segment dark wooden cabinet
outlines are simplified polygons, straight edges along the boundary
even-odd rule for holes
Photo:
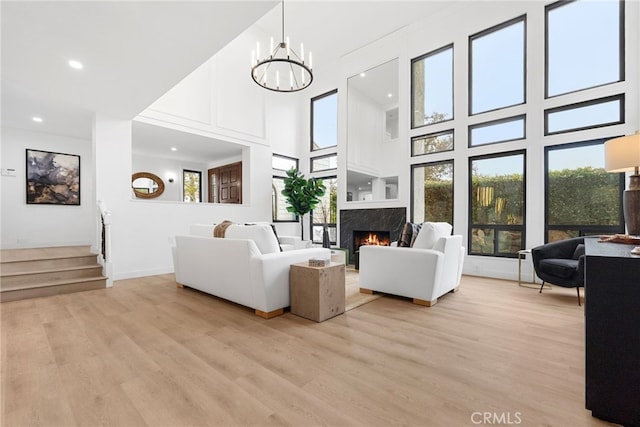
[[[597,238],[586,238],[585,288],[586,378],[586,408],[592,411],[593,416],[626,426],[640,426],[640,257],[629,253],[634,246],[610,243],[600,243]]]

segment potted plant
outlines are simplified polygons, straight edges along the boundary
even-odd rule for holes
[[[321,179],[313,178],[305,179],[303,174],[300,173],[295,167],[286,172],[287,176],[284,180],[284,188],[282,192],[288,203],[287,211],[298,215],[301,228],[301,237],[304,241],[303,230],[303,216],[314,209],[321,201],[321,197],[325,194],[326,189]]]

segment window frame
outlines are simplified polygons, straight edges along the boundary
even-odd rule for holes
[[[547,136],[579,131],[593,129],[625,123],[625,93],[621,93],[619,94],[568,104],[546,109],[543,110],[544,122],[544,136]],[[604,122],[599,124],[566,129],[558,131],[549,132],[549,115],[557,112],[575,109],[591,105],[603,104],[614,100],[618,100],[620,105],[619,112],[619,118],[617,121],[609,122]]]
[[[518,253],[509,253],[499,252],[499,240],[497,237],[498,232],[505,231],[518,231],[521,233],[520,244],[520,250],[524,250],[526,245],[527,219],[527,149],[516,150],[492,153],[468,157],[468,231],[467,229],[468,243],[467,254],[474,256],[485,256],[499,258],[517,258]],[[474,160],[479,160],[511,156],[514,155],[523,155],[523,164],[522,199],[523,203],[522,214],[522,225],[497,224],[477,224],[473,222],[473,170],[472,165]],[[495,231],[493,254],[472,252],[473,228],[489,228]]]
[[[313,229],[314,225],[318,226],[318,225],[322,226],[326,225],[328,229],[332,227],[336,229],[336,241],[330,240],[330,245],[337,245],[340,237],[337,231],[337,221],[339,212],[336,199],[336,222],[334,223],[329,222],[327,223],[319,222],[321,223],[314,223],[314,211],[312,210],[309,214],[309,227],[310,239],[312,243],[321,245],[322,241],[313,241]],[[323,180],[323,185],[325,180],[336,179],[336,189],[337,185],[338,175],[330,175],[328,176],[319,176],[315,178]],[[327,186],[327,190],[329,189]]]
[[[468,116],[471,117],[520,105],[525,105],[527,102],[527,15],[524,14],[493,26],[469,36],[468,39],[468,84],[467,88],[468,92]],[[523,93],[523,101],[518,103],[473,113],[473,53],[472,42],[475,40],[494,32],[501,30],[521,21],[523,22]]]
[[[451,217],[455,219],[455,162],[453,158],[449,159],[441,160],[440,161],[428,162],[417,164],[412,164],[410,171],[410,183],[411,187],[410,196],[410,214],[411,222],[415,222],[414,199],[415,201],[414,187],[415,189],[414,173],[415,169],[422,167],[431,166],[435,166],[443,164],[451,164],[452,172],[452,190],[451,188],[453,204],[452,205]],[[451,225],[453,226],[453,222]]]
[[[295,169],[299,169],[299,159],[294,157],[289,156],[275,153],[272,153],[272,169],[275,171],[281,171],[286,173],[288,171],[286,170],[285,170],[273,167],[273,158],[276,158],[275,157],[287,160],[293,160],[295,163]]]
[[[613,234],[625,232],[625,225],[623,207],[623,196],[625,189],[625,172],[619,173],[619,191],[620,195],[619,212],[619,218],[620,225],[617,229],[615,226],[585,225],[549,225],[549,153],[553,151],[567,149],[584,147],[602,144],[612,138],[598,138],[598,139],[579,141],[547,146],[544,147],[544,242],[548,244],[549,232],[553,230],[577,230],[579,236],[582,236],[595,233],[611,233]]]
[[[626,47],[625,30],[625,0],[618,0],[619,6],[619,50],[618,54],[619,60],[619,79],[615,81],[600,84],[553,95],[549,95],[549,12],[566,5],[574,2],[577,0],[561,0],[545,6],[544,15],[544,99],[549,99],[604,86],[625,81],[626,77],[625,70],[625,51]]]
[[[411,124],[411,129],[418,129],[423,127],[447,122],[455,120],[455,72],[454,74],[455,56],[454,43],[451,43],[442,47],[417,57],[411,59],[411,63],[410,74],[411,72],[410,80]],[[414,85],[415,81],[413,68],[415,63],[426,59],[431,56],[434,56],[447,50],[452,49],[451,72],[451,97],[452,113],[451,118],[437,122],[431,123],[427,123],[420,125],[416,125],[414,114],[415,108]]]
[[[272,205],[271,209],[272,213],[272,222],[277,223],[299,223],[299,217],[298,215],[294,213],[289,213],[292,215],[292,219],[284,220],[282,220],[274,218],[275,208],[275,207],[272,199]],[[272,190],[274,186],[273,181],[277,179],[277,180],[281,180],[284,182],[285,177],[276,175],[272,175]],[[285,197],[280,194],[283,198]]]
[[[446,130],[424,134],[411,137],[411,148],[410,146],[411,153],[411,157],[417,157],[449,152],[454,151],[455,149],[455,132],[454,128]],[[451,133],[453,145],[451,149],[443,150],[420,154],[416,154],[414,148],[414,143],[416,140],[437,137]]]
[[[318,151],[332,148],[337,146],[338,129],[336,127],[336,144],[330,146],[314,149],[314,103],[317,101],[330,96],[338,94],[338,88],[332,90],[311,98],[310,103],[310,152]],[[336,96],[336,125],[338,118],[338,110],[337,112],[338,104],[338,100]]]
[[[527,123],[527,119],[526,114],[519,114],[521,115],[512,116],[474,124],[468,126],[467,131],[468,132],[467,136],[468,148],[474,148],[503,143],[507,142],[524,140],[526,139]],[[494,141],[486,143],[474,145],[472,143],[472,130],[479,128],[488,127],[493,125],[511,122],[521,120],[519,119],[523,119],[523,136],[518,138],[512,138]]]
[[[310,171],[311,173],[322,172],[328,171],[337,170],[337,157],[338,157],[337,153],[329,153],[331,154],[327,154],[319,156],[311,157],[310,160]],[[336,159],[336,167],[334,168],[330,167],[325,169],[314,169],[314,160],[317,160],[325,158],[329,158],[331,157],[335,157]]]

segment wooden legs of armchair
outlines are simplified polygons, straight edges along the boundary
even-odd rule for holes
[[[430,307],[436,304],[438,300],[436,299],[435,299],[431,301],[427,300],[423,300],[415,298],[413,300],[414,305],[415,304]]]

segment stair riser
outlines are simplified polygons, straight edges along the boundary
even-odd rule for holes
[[[25,273],[31,271],[39,271],[51,269],[73,267],[81,267],[95,265],[97,264],[97,259],[96,255],[90,255],[81,257],[69,258],[51,259],[15,262],[6,262],[1,264],[0,269],[1,274],[4,275],[19,273]]]
[[[3,291],[0,295],[0,302],[5,302],[14,301],[31,298],[43,297],[63,294],[98,289],[102,289],[106,287],[106,279],[100,279],[91,281],[62,285],[39,288],[9,291]]]
[[[6,249],[0,250],[0,261],[4,262],[25,261],[43,259],[65,258],[81,256],[93,255],[90,250],[90,246],[71,246],[67,247],[49,247],[41,248],[19,249]]]
[[[10,290],[16,287],[23,287],[26,285],[35,285],[48,282],[62,280],[83,278],[100,276],[102,273],[102,267],[98,265],[92,268],[85,268],[73,270],[58,271],[42,273],[24,274],[13,276],[6,276],[1,278],[1,285],[2,291]]]

